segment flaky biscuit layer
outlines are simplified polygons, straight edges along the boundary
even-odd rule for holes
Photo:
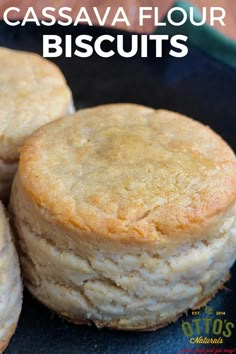
[[[23,189],[19,178],[17,174],[13,184],[11,200],[11,209],[18,234],[21,262],[26,285],[35,297],[64,317],[76,323],[94,323],[99,327],[107,326],[113,328],[128,330],[146,330],[157,328],[175,320],[188,309],[196,307],[211,297],[223,284],[230,268],[235,261],[236,235],[235,208],[230,211],[223,221],[221,226],[217,233],[209,239],[203,235],[199,240],[186,242],[169,248],[161,247],[159,242],[154,240],[141,247],[139,245],[125,244],[120,240],[108,245],[98,241],[91,242],[90,237],[80,238],[80,230],[69,230],[54,221],[46,210],[35,205]]]

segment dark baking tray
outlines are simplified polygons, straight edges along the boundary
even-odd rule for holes
[[[236,71],[207,55],[199,49],[190,45],[188,56],[182,59],[171,58],[166,54],[160,59],[155,58],[151,47],[149,58],[142,59],[139,54],[132,59],[123,59],[117,55],[108,59],[103,59],[95,55],[87,59],[62,57],[54,60],[64,73],[73,93],[76,106],[78,108],[113,102],[133,102],[147,105],[152,107],[165,108],[184,113],[209,125],[224,137],[232,147],[236,150],[236,114],[235,105]],[[29,293],[25,291],[23,310],[16,333],[6,351],[7,354],[63,354],[86,353],[146,353],[169,354],[180,353],[182,349],[223,349],[236,348],[235,333],[221,345],[191,345],[188,338],[184,336],[181,327],[182,320],[191,322],[194,318],[210,317],[202,309],[200,316],[193,317],[191,313],[181,319],[177,322],[156,332],[142,333],[100,330],[93,327],[75,326],[64,321],[33,299]],[[24,27],[9,27],[0,21],[0,45],[11,48],[32,51],[42,54],[42,34],[70,34],[74,36],[84,33],[96,37],[102,34],[123,34],[128,47],[131,34],[108,29],[82,26],[78,28],[65,28],[57,26],[45,28],[29,24]],[[236,275],[236,267],[233,268],[231,280],[226,284],[227,288],[223,289],[209,304],[214,310],[212,317],[234,322],[236,313],[235,295]],[[215,311],[225,312],[225,316],[216,316]],[[164,53],[169,53],[168,42],[164,48]]]

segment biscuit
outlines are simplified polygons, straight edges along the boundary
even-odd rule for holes
[[[22,287],[18,257],[13,243],[8,221],[4,212],[3,206],[0,201],[0,286],[0,335],[0,353],[3,352],[15,330],[21,309],[22,303]]]
[[[235,259],[236,241],[236,161],[234,153],[226,143],[208,127],[177,113],[130,104],[113,104],[79,111],[69,119],[63,118],[51,123],[35,132],[26,142],[21,153],[19,168],[14,180],[10,204],[13,218],[18,234],[22,267],[26,285],[35,297],[62,316],[76,323],[94,323],[99,327],[109,327],[126,330],[148,330],[160,327],[175,320],[188,309],[200,306],[212,297],[223,284]]]
[[[41,126],[64,115],[68,115],[73,110],[73,106],[71,93],[60,70],[52,63],[42,58],[38,55],[31,53],[15,51],[4,48],[0,48],[0,64],[1,68],[0,75],[0,171],[0,199],[6,201],[9,195],[12,179],[17,167],[19,152],[19,147],[21,147],[25,139],[35,130]]]

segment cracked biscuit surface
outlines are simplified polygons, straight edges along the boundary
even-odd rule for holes
[[[35,130],[45,124],[62,116],[69,114],[73,109],[72,98],[71,93],[60,70],[52,63],[42,58],[38,55],[32,53],[16,51],[4,48],[0,48],[0,64],[2,69],[0,72],[0,173],[0,199],[6,200],[8,196],[13,176],[16,170],[19,153],[19,149],[22,145],[25,139]]]
[[[3,352],[15,330],[21,310],[22,302],[22,287],[18,257],[14,246],[10,229],[2,204],[0,203],[0,353]]]
[[[209,128],[177,113],[129,104],[113,104],[79,111],[69,119],[64,118],[51,123],[35,132],[26,142],[22,150],[18,172],[14,180],[11,198],[11,208],[18,233],[22,266],[27,287],[41,301],[61,315],[77,323],[84,322],[121,329],[145,330],[159,327],[174,320],[189,308],[194,308],[208,299],[222,286],[235,259],[236,239],[236,162],[235,155],[225,142]]]

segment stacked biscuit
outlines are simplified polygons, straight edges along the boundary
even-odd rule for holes
[[[73,111],[73,105],[71,93],[62,74],[55,65],[34,54],[13,51],[5,48],[0,48],[0,63],[1,67],[0,76],[0,199],[6,203],[8,202],[12,180],[17,168],[19,155],[19,149],[23,144],[26,138],[34,131],[41,126]],[[1,281],[0,296],[0,353],[4,350],[12,334],[14,333],[21,308],[22,300],[22,286],[18,261],[7,217],[0,202],[0,277]]]
[[[2,70],[0,72],[0,110],[1,114],[0,137],[0,199],[6,200],[9,195],[12,179],[16,170],[19,156],[19,149],[27,137],[34,131],[41,126],[73,111],[73,104],[70,90],[66,85],[64,77],[56,66],[37,55],[28,53],[12,51],[1,47],[0,52],[0,62]]]
[[[10,228],[3,206],[0,201],[0,285],[1,283],[0,292],[0,352],[2,353],[15,330],[20,312],[22,303],[22,286],[20,276],[20,271],[18,261],[18,259],[14,245]]]
[[[233,152],[220,137],[201,124],[175,113],[128,104],[107,105],[80,111],[69,118],[62,118],[39,129],[27,140],[23,147],[18,171],[14,179],[10,205],[18,235],[25,284],[34,296],[62,316],[76,323],[94,323],[100,327],[104,326],[121,329],[147,330],[160,327],[176,319],[186,310],[202,305],[221,288],[235,259],[236,237],[235,210],[236,188],[236,160]]]
[[[12,187],[10,202],[10,212],[16,233],[16,237],[25,285],[35,297],[60,315],[76,323],[85,323],[125,330],[144,330],[155,329],[176,320],[185,310],[202,306],[220,289],[228,278],[230,268],[235,261],[236,239],[236,161],[234,153],[224,141],[208,127],[176,113],[129,104],[107,105],[79,111],[73,115],[55,120],[56,116],[62,116],[70,110],[71,95],[57,69],[51,64],[44,62],[43,68],[30,70],[34,94],[38,92],[36,87],[40,77],[48,88],[40,89],[42,96],[40,105],[30,104],[26,114],[20,112],[19,117],[11,110],[9,127],[5,122],[2,148],[4,161],[17,159],[16,146],[21,146],[20,162]],[[16,95],[20,105],[25,91],[19,88],[25,87],[27,98],[29,85],[20,83]],[[26,139],[39,125],[44,125]],[[32,61],[41,61],[34,55]],[[23,107],[27,106],[25,97]]]

